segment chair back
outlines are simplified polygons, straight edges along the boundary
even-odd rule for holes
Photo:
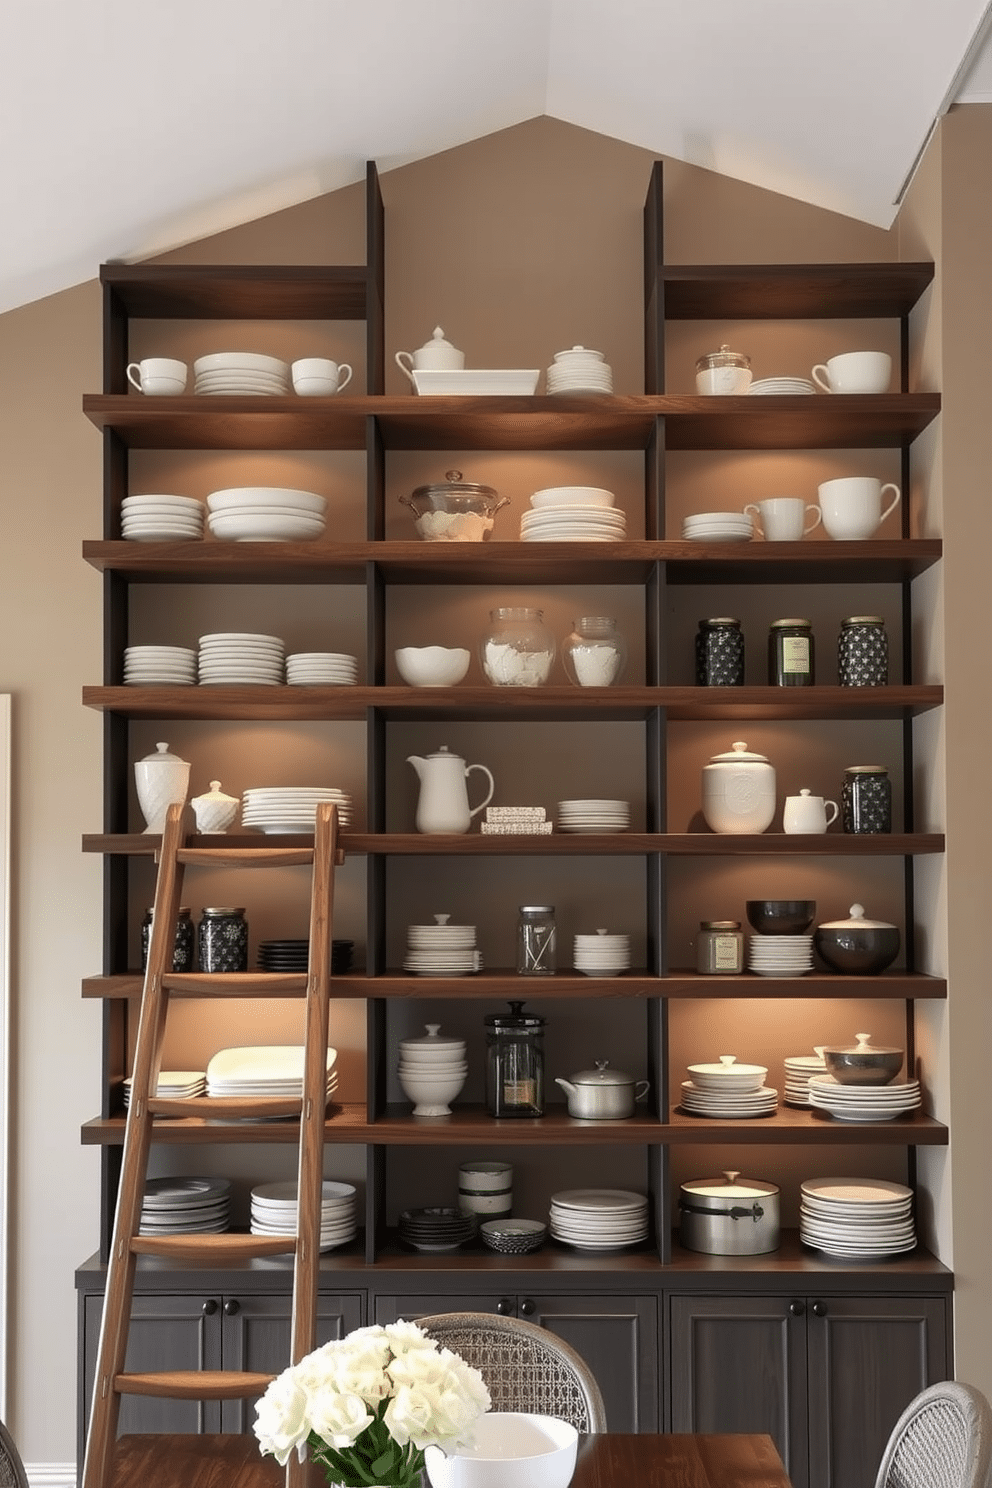
[[[583,1358],[570,1346],[551,1331],[519,1319],[494,1314],[461,1312],[415,1318],[418,1325],[441,1345],[450,1349],[481,1373],[490,1393],[493,1410],[548,1415],[570,1422],[581,1433],[606,1431],[606,1412],[596,1379]]]
[[[947,1380],[926,1388],[911,1401],[894,1427],[877,1473],[875,1488],[987,1488],[992,1457],[992,1408],[983,1394],[970,1385]]]
[[[28,1488],[28,1480],[20,1454],[6,1426],[0,1421],[0,1488]]]

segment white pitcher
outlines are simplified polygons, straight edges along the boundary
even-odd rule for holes
[[[416,829],[424,834],[467,833],[472,820],[490,801],[494,792],[494,779],[488,768],[480,764],[467,765],[463,759],[451,753],[446,746],[441,746],[437,752],[426,757],[410,756],[407,762],[414,766],[420,781],[420,792],[416,815]],[[481,771],[489,781],[488,793],[482,802],[471,809],[468,802],[467,779],[471,771]]]

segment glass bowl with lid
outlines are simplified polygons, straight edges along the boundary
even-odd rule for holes
[[[696,392],[705,395],[739,395],[747,393],[752,380],[750,359],[746,354],[734,351],[724,343],[718,351],[705,354],[696,360]]]
[[[439,542],[469,542],[490,540],[496,513],[510,502],[508,497],[501,497],[495,489],[487,485],[462,481],[462,471],[452,470],[447,472],[444,481],[420,486],[408,495],[401,495],[398,500],[411,509],[418,535],[425,541]]]

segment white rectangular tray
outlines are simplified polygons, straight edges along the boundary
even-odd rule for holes
[[[419,395],[479,396],[531,395],[535,393],[540,373],[539,369],[500,369],[494,370],[472,369],[453,370],[426,369],[412,371],[415,388]]]

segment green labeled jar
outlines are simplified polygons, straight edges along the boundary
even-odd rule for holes
[[[768,671],[769,685],[786,686],[813,686],[815,679],[815,647],[811,621],[803,618],[787,618],[773,621],[770,628],[768,644]]]

